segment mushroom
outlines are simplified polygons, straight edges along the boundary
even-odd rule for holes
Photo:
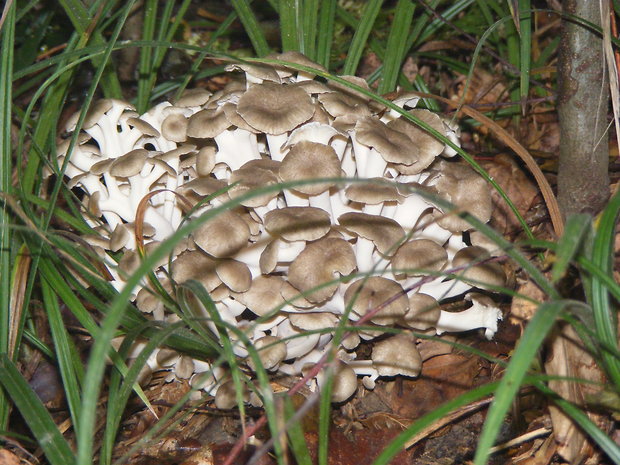
[[[78,187],[85,193],[82,207],[85,220],[97,232],[88,239],[102,256],[115,289],[122,289],[126,274],[135,271],[141,261],[136,249],[136,215],[139,204],[143,210],[141,241],[147,253],[186,222],[217,209],[222,211],[204,221],[152,270],[164,290],[172,295],[173,286],[192,278],[204,285],[224,323],[238,327],[255,346],[269,371],[297,375],[335,348],[339,369],[351,380],[354,372],[369,389],[380,376],[417,375],[420,366],[392,367],[402,354],[391,359],[385,354],[394,342],[416,362],[415,342],[408,334],[377,341],[371,359],[358,359],[357,344],[384,336],[386,327],[398,325],[422,331],[457,332],[484,327],[486,337],[494,335],[502,312],[477,296],[468,296],[472,307],[457,313],[441,309],[441,300],[470,292],[476,287],[492,291],[505,284],[503,269],[479,246],[488,247],[458,214],[464,210],[486,223],[492,210],[488,183],[467,166],[441,158],[453,156],[455,151],[396,112],[371,102],[364,93],[316,78],[311,70],[296,71],[283,64],[288,61],[323,73],[324,69],[295,52],[274,56],[275,65],[239,64],[227,68],[245,74],[245,81],[233,80],[214,95],[203,89],[186,91],[176,103],[162,102],[140,116],[129,103],[105,99],[92,106],[71,154],[68,141],[60,142],[57,151],[70,187]],[[181,377],[219,397],[216,404],[232,407],[236,402],[224,401],[226,370],[161,349],[158,356],[171,376]],[[152,282],[142,281],[131,300],[150,318],[171,323],[180,320],[160,298]],[[416,109],[417,97],[406,93],[397,96],[395,103],[458,144],[458,126],[428,110]],[[335,328],[362,320],[374,310],[364,331],[354,331],[332,348]],[[236,334],[230,334],[236,356],[248,357],[248,350]],[[369,91],[366,81],[345,75],[343,79]],[[438,195],[456,205],[456,212],[431,199]],[[67,132],[75,131],[77,114],[67,123]],[[291,183],[293,188],[277,189],[278,183]],[[350,395],[346,392],[333,398],[340,402]],[[197,310],[208,316],[200,302],[195,302]],[[232,198],[235,208],[223,207]],[[215,324],[205,317],[207,327]],[[276,357],[267,358],[272,348]]]
[[[410,377],[417,377],[422,369],[422,360],[412,336],[403,333],[398,334],[376,343],[373,347],[372,352],[372,361],[373,365],[377,370],[380,376],[394,376],[398,375]]]

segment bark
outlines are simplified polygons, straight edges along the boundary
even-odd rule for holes
[[[602,209],[609,196],[607,120],[609,97],[608,81],[606,76],[601,36],[568,18],[564,17],[562,21],[561,40],[558,62],[558,106],[561,136],[558,178],[558,201],[564,217],[577,213],[587,213],[596,214]],[[562,3],[564,12],[584,19],[597,25],[601,24],[599,0],[566,0]]]

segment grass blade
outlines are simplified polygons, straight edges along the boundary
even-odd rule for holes
[[[12,193],[12,162],[11,126],[12,116],[12,93],[13,55],[15,32],[15,15],[16,5],[14,2],[8,10],[5,22],[1,30],[0,55],[0,132],[0,192]],[[0,210],[0,271],[0,323],[0,353],[8,353],[11,315],[11,272],[11,217],[7,204],[3,201]],[[0,393],[0,428],[4,429],[8,422],[9,410],[8,400],[4,391]]]
[[[520,97],[522,114],[525,115],[527,100],[529,93],[530,69],[531,65],[531,53],[532,37],[531,33],[532,25],[532,19],[531,0],[519,0],[519,22],[520,44]]]
[[[280,0],[279,16],[280,24],[282,51],[303,51],[303,44],[300,38],[301,27],[298,21],[298,16],[301,9],[299,5],[299,0]]]
[[[270,50],[265,35],[260,26],[251,8],[248,0],[230,0],[239,18],[243,25],[258,56],[264,56],[268,54]]]
[[[381,95],[392,91],[395,89],[398,76],[406,49],[407,39],[415,8],[411,0],[399,0],[394,12],[394,20],[388,38],[386,48],[386,55],[383,61],[383,71],[382,78],[377,91]]]
[[[353,75],[356,71],[373,26],[380,10],[383,0],[371,0],[367,3],[350,45],[343,69],[343,75]]]
[[[0,382],[13,401],[47,457],[52,465],[65,465],[75,463],[75,458],[68,443],[62,436],[50,415],[26,381],[6,354],[0,354]]]
[[[594,266],[609,276],[613,276],[613,263],[615,228],[620,209],[620,192],[616,192],[601,215],[597,227],[591,255],[591,260]],[[610,302],[609,289],[599,277],[593,275],[590,280],[589,293],[590,303],[593,309],[595,326],[598,337],[602,342],[613,347],[618,347],[617,322],[617,314]],[[615,357],[607,351],[602,351],[603,363],[607,374],[617,389],[620,389],[620,360]]]
[[[44,306],[47,314],[54,343],[54,349],[63,383],[63,386],[72,419],[74,429],[78,431],[80,426],[79,421],[80,391],[80,382],[83,377],[83,367],[78,352],[65,327],[58,304],[57,297],[52,288],[46,281],[42,281],[41,286]]]
[[[580,248],[585,235],[590,227],[591,223],[589,215],[581,214],[572,216],[566,220],[564,233],[558,242],[555,261],[551,271],[551,280],[554,284],[563,277],[568,267]]]
[[[316,56],[316,62],[321,65],[329,69],[331,53],[331,49],[334,37],[334,27],[336,14],[337,0],[322,0],[320,10],[318,29],[320,32],[318,36]]]
[[[534,316],[529,322],[514,352],[506,371],[495,392],[495,397],[491,405],[482,431],[478,441],[478,445],[474,459],[474,465],[484,465],[489,457],[491,448],[494,444],[502,423],[516,395],[521,387],[533,360],[555,322],[561,311],[571,303],[567,301],[558,300],[544,303],[539,306]]]

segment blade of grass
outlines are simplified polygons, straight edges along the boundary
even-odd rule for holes
[[[570,216],[566,221],[564,233],[559,240],[554,263],[551,272],[551,281],[556,284],[564,275],[568,267],[579,251],[583,240],[591,225],[591,220],[589,215],[583,214]]]
[[[281,36],[282,49],[284,52],[289,51],[299,51],[303,53],[303,44],[301,40],[301,26],[298,22],[298,16],[301,9],[299,4],[301,0],[280,0],[279,16]]]
[[[614,442],[610,435],[599,429],[594,422],[592,422],[585,412],[578,407],[557,395],[554,391],[550,389],[542,382],[539,381],[534,383],[537,389],[552,399],[553,402],[567,415],[587,434],[589,438],[593,439],[598,445],[616,465],[620,465],[620,446]]]
[[[318,29],[320,32],[318,36],[316,58],[316,62],[328,69],[330,68],[331,49],[334,38],[334,27],[336,14],[337,0],[322,0],[320,10]]]
[[[11,180],[12,166],[11,124],[12,118],[12,94],[13,54],[15,34],[15,18],[16,4],[12,3],[8,10],[6,18],[0,33],[0,121],[0,192],[11,193],[13,189]],[[8,353],[11,316],[11,304],[10,300],[11,292],[11,260],[12,240],[11,228],[12,218],[6,203],[2,202],[0,209],[0,271],[0,324],[0,353]],[[8,400],[3,390],[0,394],[0,429],[6,429],[10,408]]]
[[[10,359],[5,353],[0,353],[0,382],[17,407],[45,454],[51,465],[63,465],[75,463],[75,457],[68,444],[59,431],[49,413]]]
[[[592,264],[608,276],[613,276],[613,265],[615,229],[620,209],[620,190],[613,195],[600,217],[596,229],[591,255]],[[594,274],[589,283],[586,280],[586,286],[590,288],[588,294],[594,314],[594,321],[597,334],[601,341],[614,347],[618,347],[617,320],[616,310],[611,305],[608,287]],[[620,361],[611,354],[605,351],[602,354],[605,371],[617,389],[620,389]]]
[[[525,115],[529,92],[531,56],[532,36],[531,32],[532,24],[531,18],[533,13],[531,9],[531,0],[519,0],[519,7],[520,53],[520,96],[522,115]]]
[[[489,409],[482,431],[478,440],[478,446],[474,458],[474,465],[482,465],[486,463],[501,427],[501,425],[515,398],[537,353],[560,314],[567,306],[575,304],[573,302],[558,300],[542,303],[527,326],[515,349],[507,368],[495,392],[495,397]]]
[[[293,455],[297,464],[300,465],[312,465],[312,460],[309,453],[308,447],[300,421],[296,420],[291,424],[290,420],[294,418],[296,412],[291,399],[289,396],[284,395],[279,398],[283,402],[284,412],[284,416],[285,422],[289,425],[286,429],[289,439]]]
[[[497,383],[491,383],[471,390],[449,401],[435,409],[431,412],[418,419],[395,438],[380,454],[373,462],[372,465],[389,465],[394,457],[403,450],[404,446],[415,436],[426,428],[440,420],[454,410],[472,403],[492,394],[497,387]]]
[[[47,282],[44,279],[41,283],[41,288],[43,299],[43,304],[47,315],[54,344],[54,351],[58,364],[63,384],[63,388],[67,401],[74,428],[76,432],[79,428],[80,385],[83,375],[83,367],[78,352],[65,327],[65,324],[62,318],[56,294]]]
[[[248,0],[230,0],[237,14],[245,29],[256,52],[257,56],[264,56],[268,54],[270,50],[265,35],[260,26],[251,8]]]
[[[138,70],[138,85],[136,101],[136,107],[139,114],[143,113],[147,110],[150,92],[151,92],[151,76],[153,72],[153,47],[145,47],[140,49],[140,54]],[[156,0],[146,0],[144,7],[143,14],[142,41],[149,41],[154,39],[157,18],[158,6],[159,2]]]
[[[320,5],[320,0],[305,0],[303,4],[303,8],[301,12],[301,27],[303,50],[299,50],[309,58],[316,61],[316,49],[317,27],[317,21]]]
[[[91,39],[93,45],[107,45],[100,30],[96,28],[98,18],[91,15],[80,0],[59,0],[60,4],[69,18],[84,45]],[[96,70],[103,66],[101,85],[107,98],[122,98],[122,89],[120,83],[116,74],[107,60],[99,57],[93,57],[93,66]],[[89,37],[92,33],[92,38]]]
[[[386,54],[383,60],[383,69],[382,78],[378,88],[377,93],[384,94],[395,90],[397,80],[406,49],[407,39],[415,8],[411,0],[399,0],[395,9],[393,21],[388,37],[386,48]]]
[[[351,42],[344,65],[343,70],[343,75],[352,75],[356,73],[363,51],[367,44],[370,33],[380,10],[383,0],[370,0],[367,3],[361,18],[358,24]]]

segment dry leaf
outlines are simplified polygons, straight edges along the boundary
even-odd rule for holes
[[[557,376],[582,379],[596,383],[605,383],[603,375],[595,361],[585,350],[573,328],[569,325],[565,325],[560,332],[553,337],[551,352],[545,364],[546,373],[551,376]],[[571,419],[565,415],[557,408],[551,405],[550,410],[554,434],[558,447],[557,453],[569,463],[582,463],[592,465],[598,464],[600,457],[586,437]],[[549,387],[565,399],[585,409],[584,399],[601,389],[594,384],[578,383],[560,380],[549,381]],[[608,430],[610,423],[609,418],[587,411],[589,419],[604,431]]]

